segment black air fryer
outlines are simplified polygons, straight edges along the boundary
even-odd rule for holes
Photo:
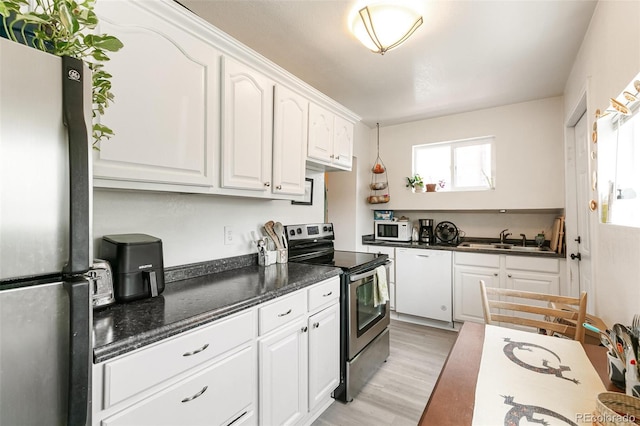
[[[145,234],[119,234],[103,236],[101,257],[111,264],[113,275],[115,299],[119,302],[127,302],[140,299],[157,296],[163,292],[165,286],[164,280],[162,244],[161,239]]]

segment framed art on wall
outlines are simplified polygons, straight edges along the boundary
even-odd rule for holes
[[[311,178],[305,178],[305,188],[304,197],[303,201],[291,201],[292,204],[299,205],[312,205],[313,203],[313,186],[314,180]]]

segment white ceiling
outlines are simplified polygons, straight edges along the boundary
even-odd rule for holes
[[[597,2],[586,0],[505,0],[495,1],[433,0],[416,2],[422,9],[424,23],[405,44],[383,56],[369,51],[349,32],[349,13],[363,2],[351,0],[179,0],[184,5],[214,25],[362,117],[364,123],[373,128],[378,121],[382,126],[490,107],[561,95],[566,81]]]

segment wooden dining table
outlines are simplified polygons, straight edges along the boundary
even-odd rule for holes
[[[480,365],[485,334],[485,325],[472,322],[465,322],[462,327],[444,365],[419,422],[419,426],[471,426],[473,418],[476,386]],[[623,392],[609,380],[607,370],[606,348],[602,346],[583,344],[585,352],[601,379],[607,391],[618,392]]]

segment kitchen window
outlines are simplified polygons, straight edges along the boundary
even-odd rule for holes
[[[476,191],[487,190],[495,188],[495,136],[490,136],[476,138],[418,145],[413,145],[413,171],[422,177],[425,183],[438,183],[438,191]]]

